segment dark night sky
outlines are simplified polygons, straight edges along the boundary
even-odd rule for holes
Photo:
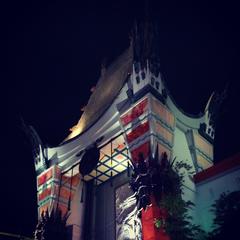
[[[84,4],[80,1],[74,3],[57,1],[44,4],[40,1],[25,2],[17,1],[10,3],[6,10],[7,38],[7,70],[6,87],[4,93],[4,102],[7,107],[7,124],[3,127],[6,131],[5,144],[2,150],[0,179],[2,184],[1,197],[1,210],[0,231],[8,231],[31,235],[36,221],[36,187],[34,167],[30,148],[20,129],[20,115],[28,123],[35,127],[44,143],[54,146],[61,142],[68,133],[68,129],[77,122],[81,114],[81,109],[86,103],[91,93],[90,89],[98,80],[101,61],[106,58],[108,63],[128,46],[128,37],[134,18],[143,15],[143,4],[139,1],[114,1],[110,3],[89,1]],[[240,35],[238,6],[226,1],[226,5],[219,3],[209,3],[205,4],[200,1],[190,1],[196,3],[173,3],[169,1],[158,1],[158,4],[152,3],[152,12],[159,25],[160,35],[161,71],[171,93],[179,106],[188,113],[197,113],[203,111],[209,96],[213,90],[222,90],[227,82],[229,85],[228,97],[223,106],[223,110],[217,125],[215,147],[215,158],[217,162],[240,151],[239,137],[240,133],[239,94],[239,45]]]

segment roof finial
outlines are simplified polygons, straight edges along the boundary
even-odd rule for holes
[[[149,0],[145,0],[144,3],[143,18],[139,18],[136,22],[133,27],[133,43],[134,61],[140,63],[141,69],[147,68],[147,63],[149,66],[151,71],[156,77],[159,76],[160,71],[159,42],[158,28],[157,24],[153,19],[153,15],[150,11],[150,4]]]

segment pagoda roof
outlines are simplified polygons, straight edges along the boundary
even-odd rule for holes
[[[112,103],[117,96],[124,85],[126,81],[128,75],[131,71],[133,59],[133,55],[132,46],[131,46],[120,55],[109,67],[104,70],[98,81],[95,89],[90,97],[88,102],[80,119],[76,125],[71,128],[71,134],[63,141],[65,142],[76,137],[85,131],[95,123],[108,108]]]

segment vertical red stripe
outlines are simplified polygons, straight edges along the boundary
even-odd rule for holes
[[[141,145],[135,149],[131,151],[132,159],[133,162],[137,162],[139,159],[139,154],[142,153],[144,157],[144,159],[148,157],[150,153],[150,141],[147,142]]]
[[[162,227],[158,228],[155,226],[155,220],[158,219],[165,220],[167,216],[167,213],[165,209],[161,208],[158,207],[155,200],[154,201],[154,197],[152,197],[151,200],[152,205],[145,210],[142,210],[142,216],[141,220],[142,224],[142,234],[143,240],[170,240],[170,238],[165,231],[166,230]]]

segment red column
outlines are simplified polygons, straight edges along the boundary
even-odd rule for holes
[[[166,220],[167,214],[166,210],[158,207],[153,197],[151,199],[152,205],[150,206],[145,210],[143,208],[142,213],[142,220],[141,218],[142,224],[142,234],[143,240],[170,240],[170,238],[165,231],[164,227],[161,225],[160,229],[155,226],[155,221],[156,219],[160,219],[162,221]]]
[[[145,160],[150,156],[151,152],[151,136],[150,132],[151,124],[151,117],[143,118],[144,113],[147,117],[147,113],[150,112],[150,103],[148,97],[145,97],[132,107],[126,112],[120,116],[120,122],[122,127],[125,131],[127,143],[131,154],[131,159],[133,164],[136,164],[139,159],[139,154],[140,152]],[[170,238],[165,232],[164,227],[157,228],[155,225],[155,219],[159,219],[163,220],[167,218],[167,213],[165,209],[159,208],[156,203],[154,197],[151,197],[151,201],[152,205],[145,210],[142,210],[142,230],[143,240],[170,240]]]

